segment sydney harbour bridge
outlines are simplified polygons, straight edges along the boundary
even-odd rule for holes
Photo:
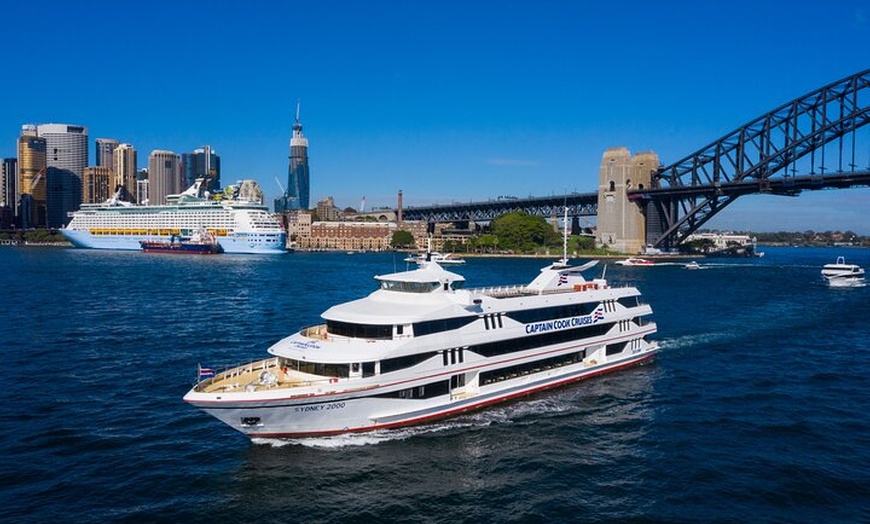
[[[627,189],[623,197],[638,207],[645,219],[645,244],[663,248],[675,247],[740,196],[755,194],[794,196],[809,190],[836,189],[870,186],[870,126],[864,127],[870,120],[870,70],[865,70],[790,101],[755,119],[670,165],[660,165],[651,170],[650,183]],[[599,197],[597,193],[574,193],[547,197],[474,202],[402,209],[404,219],[440,222],[489,221],[503,213],[521,211],[544,217],[561,216],[566,206],[571,217],[595,217],[598,212]]]

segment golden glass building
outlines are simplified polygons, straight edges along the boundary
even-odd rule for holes
[[[19,201],[19,214],[22,228],[41,227],[46,226],[46,188],[47,184],[46,175],[47,160],[46,151],[46,139],[37,136],[36,126],[30,125],[24,125],[18,141],[18,165],[17,190]]]

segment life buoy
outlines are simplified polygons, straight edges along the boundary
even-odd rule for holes
[[[329,383],[336,383],[338,382],[338,378],[337,378],[334,377],[329,379]]]

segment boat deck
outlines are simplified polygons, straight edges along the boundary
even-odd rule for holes
[[[254,362],[219,373],[212,378],[201,382],[197,387],[201,392],[214,393],[221,392],[260,391],[274,389],[288,389],[324,385],[335,383],[339,379],[324,377],[317,377],[279,367],[279,360],[276,356],[268,359]]]

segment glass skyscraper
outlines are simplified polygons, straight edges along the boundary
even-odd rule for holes
[[[182,155],[182,164],[183,184],[182,191],[193,185],[197,178],[209,177],[208,190],[214,193],[221,189],[220,166],[220,156],[209,146],[207,145],[195,150],[191,153],[186,153]]]
[[[287,186],[283,195],[275,199],[275,211],[280,213],[285,211],[297,209],[307,210],[310,206],[310,184],[308,154],[308,142],[302,133],[302,126],[299,114],[299,104],[297,104],[296,117],[290,142],[290,148],[289,165]]]

